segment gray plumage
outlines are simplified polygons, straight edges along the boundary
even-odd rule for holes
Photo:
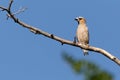
[[[89,34],[88,29],[86,24],[86,20],[82,17],[78,17],[75,19],[78,23],[78,27],[76,32],[76,36],[78,43],[78,44],[87,45],[89,44]],[[88,50],[82,49],[84,53],[84,55],[88,55]]]

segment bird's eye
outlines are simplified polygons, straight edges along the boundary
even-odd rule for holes
[[[79,18],[79,20],[82,20],[82,18]]]

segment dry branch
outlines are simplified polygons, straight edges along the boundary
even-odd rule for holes
[[[8,8],[7,8],[0,6],[0,8],[2,11],[6,11],[7,13],[7,17],[13,19],[14,22],[22,26],[23,27],[28,29],[32,32],[36,34],[40,34],[45,36],[46,37],[50,38],[59,42],[63,45],[63,44],[67,44],[72,46],[79,47],[83,49],[85,49],[91,51],[97,52],[105,56],[116,63],[120,66],[120,60],[116,57],[111,54],[105,50],[100,48],[94,47],[90,45],[88,46],[83,45],[79,45],[76,43],[72,41],[67,40],[54,35],[55,34],[51,34],[46,32],[42,30],[29,25],[21,21],[17,18],[15,16],[11,11],[11,7],[13,2],[13,0],[10,0]]]

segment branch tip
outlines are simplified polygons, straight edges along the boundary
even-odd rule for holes
[[[0,10],[3,11],[5,11],[5,9]]]
[[[8,10],[4,7],[0,6],[1,11],[6,11]]]
[[[14,14],[15,15],[25,11],[27,8],[20,8],[19,10],[12,14]]]
[[[3,9],[0,11],[5,11],[7,9]]]
[[[10,0],[8,8],[8,11],[12,10],[11,9],[11,5],[12,7],[13,0]]]

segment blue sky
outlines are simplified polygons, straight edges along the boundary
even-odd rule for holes
[[[103,69],[113,74],[115,78],[114,80],[119,80],[120,68],[119,66],[107,58],[100,54],[93,52],[89,52],[90,56],[83,56],[82,52],[79,48],[67,45],[60,46],[62,45],[60,43],[53,40],[45,37],[41,35],[35,35],[28,30],[14,23],[11,19],[7,20],[6,19],[6,15],[4,12],[0,12],[0,37],[1,35],[0,42],[0,75],[0,80],[80,80],[81,76],[76,75],[72,70],[68,64],[62,59],[61,52],[64,51],[68,52],[68,54],[73,56],[78,59],[83,59],[91,61],[95,63]],[[100,1],[94,0],[41,0],[37,1],[23,0],[14,0],[13,7],[13,13],[21,7],[27,7],[28,9],[23,13],[17,15],[18,18],[23,21],[31,25],[58,36],[72,41],[75,34],[77,26],[77,22],[73,20],[75,19],[74,18],[78,16],[82,16],[86,18],[88,27],[89,28],[90,38],[90,45],[99,47],[104,49],[108,51],[119,58],[120,58],[120,47],[119,43],[120,39],[119,35],[120,33],[120,11],[119,9],[120,5],[120,1],[116,0],[98,0]],[[7,4],[9,0],[3,0],[5,1],[0,1],[0,5],[8,6],[7,5]]]

